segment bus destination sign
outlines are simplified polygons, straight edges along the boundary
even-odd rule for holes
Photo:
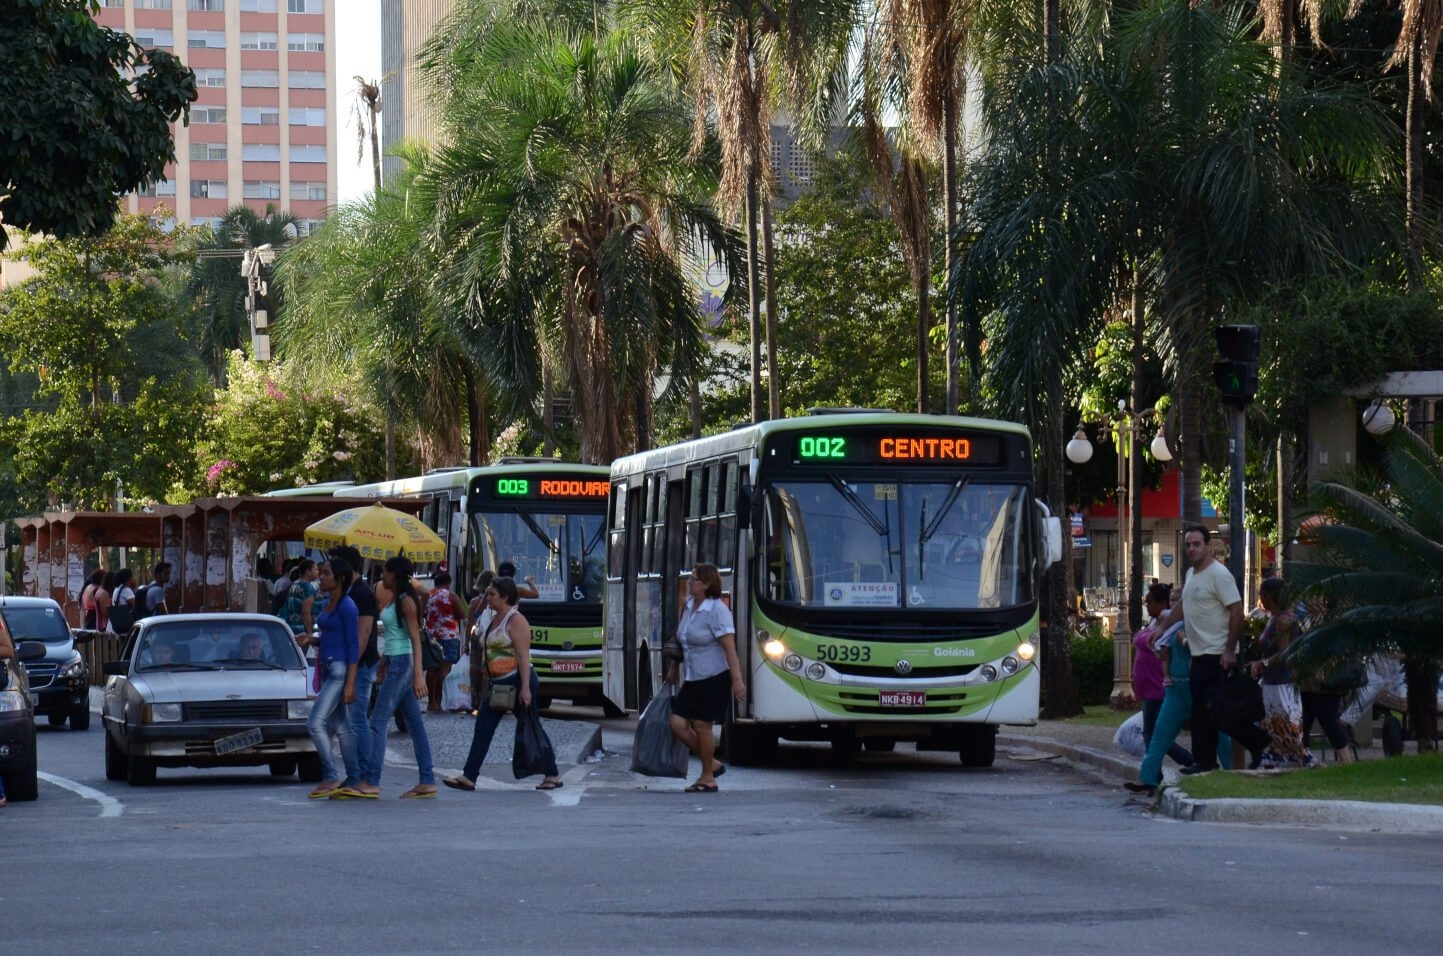
[[[995,465],[1001,461],[1002,445],[1000,436],[982,433],[921,428],[904,431],[893,429],[860,429],[814,433],[796,433],[792,439],[791,463],[799,465],[855,464],[912,466],[923,465]]]
[[[496,499],[554,500],[596,500],[605,499],[610,491],[608,480],[557,476],[549,477],[535,475],[495,478],[493,488]]]

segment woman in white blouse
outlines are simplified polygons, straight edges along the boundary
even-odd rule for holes
[[[730,699],[745,702],[746,689],[736,649],[735,626],[730,609],[722,600],[722,583],[717,566],[701,563],[694,566],[689,583],[689,596],[684,607],[677,635],[684,648],[684,661],[670,663],[667,679],[676,684],[684,674],[685,680],[672,705],[671,730],[701,759],[701,773],[697,780],[685,789],[690,793],[717,793],[716,777],[726,769],[715,758],[714,724],[725,720]]]

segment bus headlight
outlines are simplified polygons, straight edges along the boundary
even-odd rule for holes
[[[820,663],[814,662],[807,667],[806,673],[809,678],[815,680],[821,680],[826,675],[826,667]]]
[[[772,639],[768,639],[762,645],[763,652],[774,661],[780,660],[785,655],[787,650],[780,640]]]
[[[1034,657],[1036,653],[1036,648],[1034,644],[1029,641],[1025,641],[1017,647],[1016,656],[1024,663],[1030,662]]]
[[[995,667],[990,664],[984,664],[979,669],[979,673],[983,680],[989,682],[996,680],[998,673]]]
[[[1003,673],[1007,675],[1011,675],[1015,674],[1021,665],[1017,658],[1009,655],[1000,662],[1000,666]]]
[[[800,671],[802,667],[803,661],[800,655],[793,653],[786,655],[782,663],[785,669],[794,673]]]

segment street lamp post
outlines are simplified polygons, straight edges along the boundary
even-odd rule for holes
[[[1143,423],[1148,417],[1159,421],[1159,430],[1149,446],[1151,452],[1159,461],[1169,461],[1172,455],[1161,426],[1161,414],[1155,409],[1133,411],[1120,399],[1116,413],[1103,422],[1113,427],[1118,451],[1118,461],[1116,494],[1118,521],[1118,614],[1113,629],[1114,675],[1109,704],[1116,709],[1129,709],[1136,705],[1131,686],[1132,636],[1132,606],[1141,602],[1141,567],[1136,561],[1141,539],[1141,516],[1139,507],[1133,507],[1129,501],[1129,489],[1140,489],[1133,465]],[[1081,422],[1065,449],[1066,456],[1075,464],[1083,464],[1091,459],[1093,449]]]

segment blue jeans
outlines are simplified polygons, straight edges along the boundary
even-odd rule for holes
[[[397,710],[401,711],[411,738],[421,785],[434,785],[435,781],[430,744],[418,700],[414,692],[413,657],[410,653],[386,657],[386,672],[370,722],[372,745],[371,755],[363,781],[373,786],[379,786],[384,761],[388,723]]]
[[[330,738],[334,731],[340,740],[343,757],[348,765],[354,759],[355,742],[345,708],[342,703],[348,665],[343,660],[329,662],[324,671],[322,684],[307,721],[307,728],[315,745],[322,767],[322,780],[329,781],[343,779],[336,766]]]
[[[354,701],[345,709],[353,738],[349,754],[344,739],[342,743],[342,754],[346,767],[345,786],[353,786],[370,776],[370,764],[372,753],[371,729],[369,719],[371,690],[375,674],[375,665],[357,664]]]
[[[475,724],[472,743],[462,774],[469,780],[476,781],[503,713],[491,709],[483,698]],[[540,720],[536,705],[536,698],[539,687],[539,678],[533,668],[530,676],[531,704],[529,710],[530,717]],[[518,675],[514,673],[504,678],[493,678],[490,683],[519,686]],[[546,771],[547,777],[558,777],[559,773],[554,757],[554,747],[552,747],[552,760]],[[518,693],[517,703],[519,708],[520,702]]]

